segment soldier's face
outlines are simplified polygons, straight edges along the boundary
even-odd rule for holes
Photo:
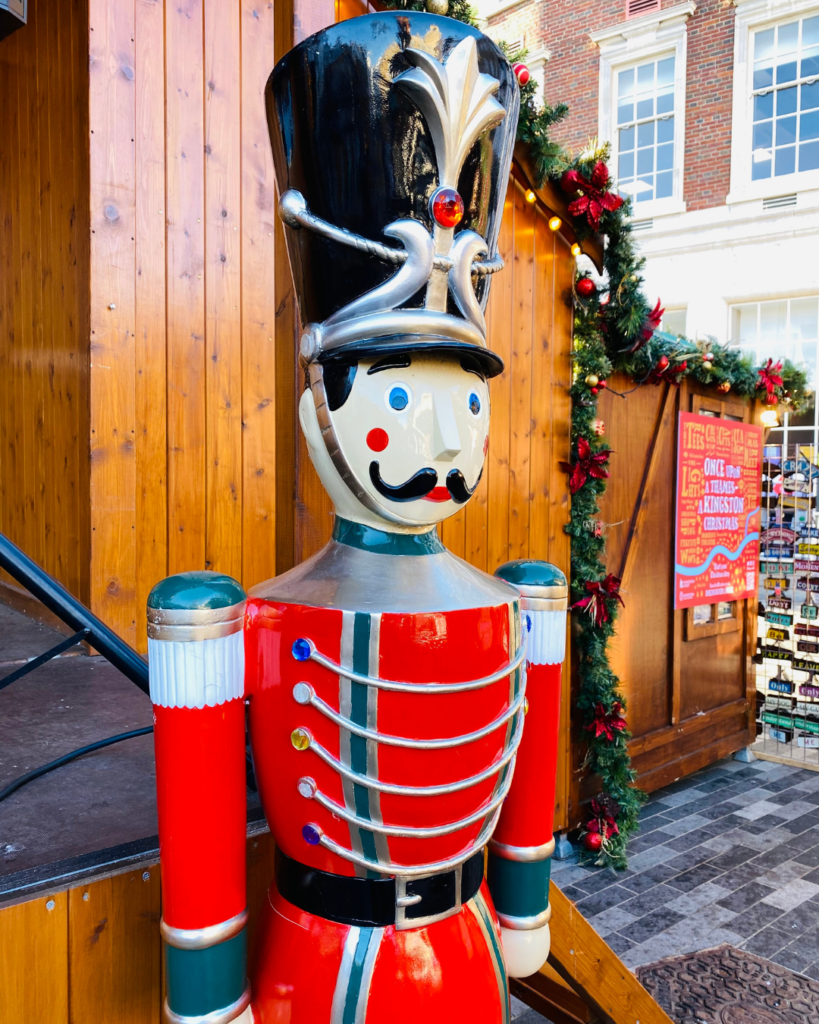
[[[489,396],[487,383],[481,375],[463,367],[460,360],[450,355],[411,355],[360,361],[348,399],[330,415],[339,445],[349,466],[378,507],[419,525],[436,523],[455,513],[470,498],[480,478],[488,445],[489,417]]]

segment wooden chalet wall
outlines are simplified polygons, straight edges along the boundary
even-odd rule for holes
[[[611,480],[602,501],[600,517],[607,535],[606,570],[621,577],[625,608],[620,611],[609,658],[628,701],[628,721],[633,737],[629,749],[641,788],[655,790],[754,741],[754,678],[750,663],[756,639],[755,600],[733,602],[734,617],[704,626],[695,626],[691,610],[673,610],[677,425],[680,410],[752,422],[753,405],[729,395],[723,398],[688,381],[678,389],[667,384],[634,388],[633,382],[615,375],[598,403],[599,414],[606,424],[606,438],[614,451]],[[588,783],[579,787],[575,781],[573,804],[587,792]],[[612,392],[629,390],[625,400]]]
[[[90,541],[88,436],[89,230],[88,195],[89,191],[86,15],[83,0],[40,0],[29,5],[29,24],[0,42],[0,530],[85,601],[89,599],[89,565],[87,555]]]

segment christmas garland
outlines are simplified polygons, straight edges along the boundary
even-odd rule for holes
[[[539,106],[523,53],[499,44],[513,65],[522,91],[517,138],[528,145],[539,188],[549,179],[572,199],[567,208],[578,243],[601,234],[605,239],[602,278],[586,270],[578,271],[572,293],[574,312],[572,408],[572,461],[564,464],[572,497],[570,521],[565,529],[571,538],[571,589],[580,690],[576,706],[579,729],[585,745],[584,768],[600,779],[600,795],[590,801],[590,817],[581,831],[584,858],[602,866],[625,869],[627,841],[639,828],[639,811],[646,797],[636,786],[628,750],[626,702],[607,658],[607,647],[614,634],[620,596],[620,579],[605,572],[605,539],[599,517],[599,501],[605,490],[611,451],[602,438],[606,429],[597,416],[597,399],[614,370],[629,376],[637,386],[678,385],[688,376],[720,393],[760,399],[772,409],[780,402],[797,413],[807,404],[806,373],[787,361],[755,367],[747,356],[717,343],[691,341],[658,331],[664,311],[659,300],[652,309],[642,290],[644,260],[636,252],[630,224],[631,202],[614,192],[607,166],[609,148],[594,141],[574,158],[550,138],[550,128],[568,115],[567,105]],[[382,0],[382,7],[444,14],[474,26],[478,18],[466,0]]]

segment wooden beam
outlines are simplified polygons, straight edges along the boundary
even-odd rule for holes
[[[552,882],[550,888],[550,903],[552,908],[551,931],[552,946],[548,962],[573,988],[600,1019],[608,1024],[673,1024],[669,1017],[558,887]]]

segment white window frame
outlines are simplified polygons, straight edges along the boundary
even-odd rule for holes
[[[622,22],[609,28],[590,34],[590,38],[600,49],[598,129],[600,140],[612,141],[612,172],[616,171],[618,162],[617,101],[617,75],[619,71],[643,62],[675,56],[674,97],[674,137],[675,157],[672,196],[633,204],[633,215],[636,220],[686,212],[686,205],[683,198],[684,172],[687,40],[687,21],[696,11],[695,0],[688,0],[681,4]]]
[[[819,2],[815,0],[734,0],[736,8],[735,25],[731,168],[730,192],[726,201],[732,203],[791,194],[819,188],[819,170],[804,171],[753,181],[751,160],[753,120],[752,106],[753,74],[752,36],[754,32],[811,15],[819,15]]]

